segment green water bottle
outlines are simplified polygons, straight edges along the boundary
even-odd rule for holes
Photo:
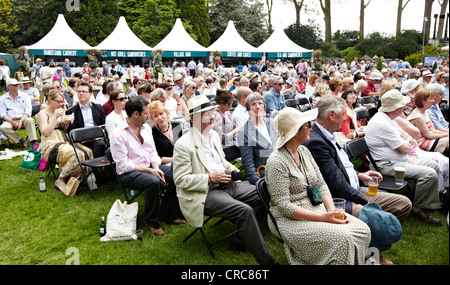
[[[102,217],[100,227],[100,236],[103,237],[106,233],[106,226],[104,217]]]

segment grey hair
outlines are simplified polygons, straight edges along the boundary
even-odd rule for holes
[[[318,108],[318,115],[317,120],[324,120],[327,116],[330,111],[333,111],[338,114],[341,114],[341,112],[346,112],[346,104],[345,100],[339,97],[331,95],[327,95],[322,97],[321,98],[316,104],[313,108]],[[339,109],[339,106],[341,106],[341,109]]]
[[[245,102],[245,106],[248,112],[249,110],[250,112],[250,105],[255,101],[261,101],[264,103],[264,107],[266,110],[266,104],[263,96],[260,94],[256,92],[253,92],[247,96]]]
[[[164,89],[160,88],[158,88],[153,91],[152,91],[150,99],[152,100],[150,101],[154,101],[161,97],[167,98],[167,94]]]
[[[283,79],[279,76],[272,76],[274,77],[270,77],[269,79],[272,85],[274,85],[276,82],[277,81],[281,79]]]
[[[440,93],[441,92],[445,92],[445,89],[442,85],[435,83],[431,84],[428,84],[426,87],[427,90],[431,90],[432,91],[436,94]]]

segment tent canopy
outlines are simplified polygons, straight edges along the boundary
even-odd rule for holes
[[[234,22],[230,20],[224,32],[213,44],[208,47],[208,50],[212,52],[218,51],[222,52],[222,57],[241,57],[248,58],[261,57],[262,53],[255,48],[244,40],[237,31],[235,27]]]
[[[174,26],[167,36],[153,48],[156,50],[163,50],[162,57],[203,57],[207,56],[207,49],[195,41],[186,31],[183,26],[180,18],[177,18]]]
[[[92,48],[85,42],[70,28],[62,14],[59,14],[57,19],[52,29],[40,40],[34,44],[26,47],[31,55],[60,56],[68,57],[71,56],[87,56],[86,51]]]
[[[132,32],[123,16],[122,15],[119,19],[118,23],[112,33],[104,40],[98,45],[94,48],[101,50],[103,57],[151,57],[151,52],[153,49],[147,45]]]
[[[268,53],[268,58],[290,58],[311,57],[313,52],[298,45],[290,39],[286,34],[282,28],[278,27],[274,31],[270,37],[262,44],[258,47],[258,51]]]

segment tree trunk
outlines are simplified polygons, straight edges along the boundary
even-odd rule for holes
[[[443,0],[441,7],[439,19],[439,24],[437,34],[437,39],[439,40],[443,38],[443,33],[445,25],[445,18],[447,11],[448,0]]]
[[[396,36],[400,35],[401,31],[402,11],[403,13],[403,0],[398,0],[397,15],[396,32]]]
[[[425,0],[424,19],[424,28],[423,32],[425,36],[425,45],[427,45],[429,41],[431,25],[432,20],[431,15],[432,9],[432,5],[434,1],[435,0]],[[427,17],[427,21],[425,23],[425,17]]]
[[[331,26],[331,5],[330,0],[320,0],[320,5],[322,10],[324,14],[325,28],[325,42],[331,42],[331,33],[332,35]]]

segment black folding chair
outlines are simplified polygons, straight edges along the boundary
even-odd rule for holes
[[[376,102],[374,98],[370,96],[366,96],[361,98],[364,104],[368,104],[373,103],[375,104]]]
[[[203,229],[203,228],[210,220],[214,218],[213,216],[209,216],[203,223],[202,227],[198,227],[186,237],[186,238],[182,241],[185,242],[193,236],[196,232],[200,232],[204,242],[207,247],[209,252],[212,257],[215,257],[212,247],[213,246],[236,234],[237,234],[237,230],[234,231],[217,240],[213,242],[210,242],[207,238]],[[225,218],[221,218],[220,220],[213,225],[213,228],[221,224],[226,220]]]
[[[279,236],[277,236],[278,241],[284,244],[284,240],[283,240],[276,221],[273,215],[270,210],[270,194],[269,194],[265,177],[257,181],[256,186],[257,193],[265,208],[267,213],[269,216],[274,226],[277,231]]]
[[[300,111],[304,112],[311,109],[311,105],[307,97],[302,97],[297,99],[297,104]]]
[[[361,120],[366,118],[370,118],[370,114],[368,110],[366,109],[359,109],[355,111],[357,118],[357,120]]]
[[[91,127],[87,127],[74,129],[70,131],[69,136],[70,141],[74,149],[74,151],[81,169],[82,176],[90,193],[92,199],[94,199],[92,192],[109,186],[114,184],[117,182],[115,180],[107,179],[104,176],[108,170],[113,170],[113,166],[114,162],[107,157],[109,156],[106,155],[92,159],[81,161],[78,155],[77,151],[78,147],[77,143],[81,143],[97,139],[101,139],[105,140],[105,134],[100,126],[93,126]],[[101,178],[101,185],[95,187],[90,185],[88,178],[95,173],[97,173],[96,178]],[[89,167],[93,172],[87,173],[85,167]],[[100,183],[98,180],[97,183]]]
[[[287,107],[298,108],[298,103],[297,99],[289,99],[285,100],[285,102]]]
[[[370,152],[366,142],[365,138],[357,138],[347,142],[344,146],[344,149],[348,155],[351,160],[358,157],[365,156],[369,161],[375,169],[376,171],[381,173],[377,165]],[[394,176],[383,175],[383,180],[379,182],[378,190],[379,189],[391,192],[393,191],[397,191],[409,186],[408,182],[405,179],[402,183],[397,183]],[[362,182],[364,186],[367,186],[368,182]]]

